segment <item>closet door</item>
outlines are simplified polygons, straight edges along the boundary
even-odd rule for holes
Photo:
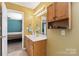
[[[2,56],[7,56],[7,11],[5,3],[3,1],[2,6]]]

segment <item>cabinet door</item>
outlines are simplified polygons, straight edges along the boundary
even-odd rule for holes
[[[26,52],[29,56],[33,56],[33,42],[25,36],[24,39],[25,39],[24,42],[24,47],[26,48]]]
[[[24,48],[26,48],[26,43],[27,39],[26,41],[26,36],[24,36]]]
[[[55,4],[54,3],[52,4],[51,5],[47,7],[47,18],[48,22],[50,22],[54,20],[55,14],[55,5],[54,7]]]
[[[68,18],[68,3],[66,2],[57,2],[55,3],[56,13],[56,20],[60,20]]]
[[[29,40],[25,35],[24,40],[24,47],[26,48],[26,52],[29,56]]]
[[[46,40],[44,40],[40,41],[34,42],[34,56],[46,56]]]
[[[28,46],[29,44],[28,49],[28,54],[31,56],[33,56],[33,43],[29,38],[28,42],[29,42]]]
[[[25,35],[24,40],[24,46],[27,50],[28,47],[28,42],[29,44],[28,40],[29,40]]]

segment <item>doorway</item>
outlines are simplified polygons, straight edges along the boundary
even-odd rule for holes
[[[0,55],[2,55],[2,56],[7,56],[8,55],[8,40],[9,40],[9,38],[12,38],[12,39],[15,38],[15,36],[17,37],[21,37],[21,48],[23,50],[24,49],[24,13],[19,11],[9,9],[9,10],[6,8],[6,4],[4,2],[0,3],[0,10],[1,10],[1,19],[0,20],[1,22],[0,22],[0,41],[1,43],[0,43],[1,45],[0,45]],[[9,19],[8,14],[9,12],[13,12],[14,14],[17,14],[18,13],[18,15],[15,16],[15,15],[14,16],[13,15],[10,15],[12,18],[10,18],[11,20],[8,20]],[[10,24],[12,23],[13,24],[14,22],[18,25],[15,25],[15,26],[13,25],[11,26],[11,25],[9,25]],[[21,27],[19,27],[20,28],[15,30],[15,28],[16,26],[18,27],[18,26],[21,26]],[[17,19],[17,17],[19,17],[20,19],[17,20],[13,20],[13,19]],[[17,34],[20,34],[17,36]],[[17,48],[14,46],[14,48]],[[22,17],[22,18],[20,18],[20,17]],[[20,19],[22,19],[21,21]],[[16,23],[15,21],[17,21]],[[14,28],[13,30],[12,28]],[[21,53],[19,53],[20,55]],[[13,34],[16,34],[16,35]],[[21,36],[18,36],[21,35]],[[16,16],[18,16],[16,17]],[[19,16],[21,16],[19,17]],[[18,22],[18,21],[20,21]],[[22,24],[20,25],[20,24]],[[11,28],[9,29],[9,28]],[[14,31],[12,32],[12,31]],[[16,32],[18,32],[16,33]],[[9,35],[11,35],[9,36]],[[18,24],[17,24],[18,23]],[[9,26],[8,25],[9,25]],[[12,30],[11,29],[12,29]],[[15,40],[16,41],[16,40]],[[11,48],[12,49],[12,48]],[[16,55],[16,54],[15,54]],[[13,56],[13,55],[12,56]]]
[[[24,32],[23,34],[24,27],[24,23],[23,19],[24,21],[24,16],[23,12],[18,11],[14,10],[8,9],[8,13],[7,24],[7,31],[8,35],[7,44],[8,42],[7,46],[8,50],[7,49],[8,56],[13,55],[14,52],[20,50],[22,50],[24,47],[23,48],[24,44],[23,46],[24,42],[23,44],[24,40]]]

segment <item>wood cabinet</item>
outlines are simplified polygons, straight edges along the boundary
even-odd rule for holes
[[[42,40],[40,41],[34,42],[34,55],[37,56],[46,56],[46,51],[47,53],[46,48],[46,40]]]
[[[24,39],[25,37],[24,42],[24,46],[26,49],[26,53],[29,55],[33,55],[33,42],[25,36]]]
[[[68,9],[69,11],[68,7],[68,3],[66,2],[56,2],[55,5],[55,11],[56,15],[55,13],[56,19],[54,20],[63,20],[70,17],[67,15],[69,14]]]
[[[54,3],[50,5],[47,9],[48,13],[47,11],[47,18],[48,22],[54,21],[55,15],[55,4]]]
[[[33,42],[29,39],[25,39],[28,40],[27,43],[28,41],[27,46],[28,47],[27,50],[28,55],[32,56],[31,55],[33,56]]]
[[[71,10],[70,12],[71,8],[70,5],[71,7],[71,3],[65,2],[54,2],[54,3],[48,6],[47,9],[47,16],[48,24],[48,28],[51,28],[49,27],[54,28],[65,28],[63,29],[68,28],[72,28],[70,27],[71,25]],[[56,25],[57,24],[59,25]],[[62,27],[62,25],[63,25],[63,26]],[[64,27],[64,25],[65,25],[65,26]]]
[[[46,56],[46,40],[36,41],[34,42],[25,36],[25,43],[26,53],[30,56]]]

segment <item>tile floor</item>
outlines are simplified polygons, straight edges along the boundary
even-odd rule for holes
[[[8,44],[8,53],[18,50],[22,49],[22,45],[21,41],[10,41]]]
[[[26,54],[25,50],[19,50],[12,52],[7,55],[9,56],[27,56],[27,52]]]
[[[20,41],[15,41],[13,42],[9,42],[8,45],[8,56],[27,56],[27,52],[26,54],[25,50],[22,49],[22,42]]]

